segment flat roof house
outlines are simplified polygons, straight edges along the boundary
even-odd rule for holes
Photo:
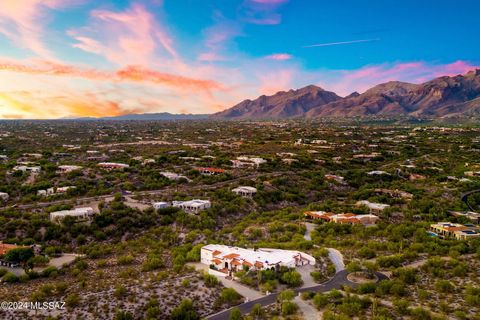
[[[367,200],[360,200],[362,201],[357,201],[356,204],[357,207],[366,206],[370,211],[370,213],[380,213],[382,212],[387,208],[391,206],[387,204],[376,203],[373,203]]]
[[[168,203],[166,202],[154,202],[152,205],[155,210],[163,209],[168,207]]]
[[[70,210],[64,210],[52,212],[50,214],[50,220],[53,222],[59,222],[68,216],[73,217],[79,220],[83,220],[88,221],[95,213],[94,209],[90,207],[83,207],[81,208],[77,208]]]
[[[372,214],[368,214],[358,215],[351,213],[346,213],[336,214],[331,212],[319,211],[308,211],[304,212],[304,216],[311,219],[342,224],[361,224],[365,226],[375,225],[379,218],[378,216]]]
[[[73,171],[82,169],[82,167],[81,166],[73,165],[61,165],[59,166],[58,167],[58,171],[62,173],[66,173],[71,172]]]
[[[213,175],[220,174],[225,172],[225,170],[216,168],[206,167],[196,167],[195,170],[199,171],[201,174],[206,175]]]
[[[253,187],[249,186],[239,186],[231,191],[238,195],[244,197],[252,197],[257,193],[257,189]]]
[[[9,198],[9,194],[4,192],[0,192],[0,199],[4,201],[7,201]]]
[[[209,200],[205,200],[193,199],[195,200],[183,201],[173,201],[172,204],[173,207],[177,207],[182,209],[183,210],[188,213],[198,214],[198,213],[211,207],[211,203]]]
[[[97,164],[100,167],[108,170],[117,169],[124,169],[129,168],[129,166],[128,164],[109,162],[101,162]]]
[[[256,270],[276,269],[281,266],[285,266],[291,268],[307,265],[314,265],[316,261],[313,257],[305,253],[299,251],[264,248],[256,249],[248,249],[216,244],[210,244],[201,248],[201,263],[210,266],[210,269],[217,270],[227,275],[231,275],[234,272],[239,271],[245,268]]]
[[[435,224],[431,224],[430,229],[432,231],[439,235],[446,237],[450,237],[454,238],[458,240],[466,240],[471,238],[480,237],[480,227],[473,225],[464,225],[455,223],[445,222],[439,222]]]

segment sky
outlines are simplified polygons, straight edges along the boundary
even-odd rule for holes
[[[478,20],[480,0],[362,0],[137,0],[0,0],[0,119],[33,119],[113,116],[132,113],[152,113],[159,112],[204,114],[221,111],[243,100],[314,84],[343,96],[355,91],[360,93],[377,84],[393,80],[421,83],[439,76],[463,74],[480,66],[480,27]]]

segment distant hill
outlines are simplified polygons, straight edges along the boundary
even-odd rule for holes
[[[97,118],[78,118],[75,120],[192,120],[207,119],[209,115],[199,114],[173,114],[165,112],[163,113],[153,113],[133,114],[129,114],[118,116],[107,117]]]
[[[283,91],[270,96],[261,96],[254,100],[246,100],[224,111],[211,115],[215,119],[279,119],[304,117],[308,118],[325,117],[364,116],[374,115],[393,116],[406,115],[416,117],[446,117],[480,115],[480,70],[474,70],[464,75],[440,77],[422,84],[414,84],[395,81],[378,85],[361,94],[355,92],[343,98],[334,93],[312,85],[296,90]]]

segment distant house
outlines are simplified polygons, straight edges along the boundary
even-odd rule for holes
[[[66,217],[71,217],[75,218],[80,221],[87,221],[91,219],[91,218],[95,213],[94,209],[90,207],[84,207],[80,208],[76,208],[71,210],[66,210],[51,212],[50,215],[50,220],[53,222],[59,222],[65,218]]]
[[[190,181],[187,176],[176,174],[178,173],[168,172],[160,172],[160,176],[161,175],[165,177],[170,180],[177,181],[181,179],[186,179],[184,180]]]
[[[152,205],[155,210],[163,209],[168,207],[169,206],[167,202],[154,202]]]
[[[198,214],[198,213],[211,207],[211,202],[208,200],[204,200],[194,199],[196,200],[182,201],[173,201],[172,204],[173,207],[177,207],[183,210],[188,213]]]
[[[360,200],[362,201],[357,201],[356,204],[357,207],[366,206],[370,211],[370,213],[377,213],[377,214],[382,212],[387,208],[391,206],[387,204],[375,203],[373,203],[369,201],[365,200]]]
[[[234,193],[243,197],[252,197],[257,193],[257,189],[253,187],[249,186],[241,186],[232,190]]]
[[[365,161],[369,161],[379,157],[381,156],[381,154],[376,152],[372,152],[374,153],[366,154],[359,154],[353,155],[353,158],[356,159],[360,159]]]
[[[18,165],[13,168],[13,171],[19,171],[28,172],[37,173],[41,171],[41,167],[39,166],[30,166],[22,165]]]
[[[403,191],[395,189],[396,190],[386,189],[379,189],[381,188],[373,190],[378,194],[387,194],[392,197],[395,198],[399,198],[407,200],[409,200],[413,199],[413,194]]]
[[[9,194],[4,192],[0,192],[0,200],[5,201],[7,201],[9,198]]]
[[[361,224],[365,226],[375,225],[379,218],[379,217],[372,214],[361,215],[357,215],[352,213],[346,213],[336,214],[331,212],[319,211],[308,211],[304,212],[304,216],[311,219],[342,224]]]
[[[118,169],[122,170],[130,167],[129,166],[128,164],[109,162],[100,162],[99,164],[98,162],[98,166],[104,169],[109,170]]]
[[[411,181],[424,180],[426,179],[426,176],[419,174],[410,174],[409,176],[409,180]]]
[[[465,212],[449,211],[449,212],[452,216],[459,217],[464,217],[470,220],[475,223],[479,224],[480,222],[480,213],[471,211]]]
[[[29,248],[25,246],[20,246],[13,244],[5,244],[2,242],[0,242],[0,256],[3,255],[7,254],[10,251],[14,249],[25,248]],[[17,262],[14,262],[2,260],[0,260],[0,267],[18,268],[21,265]]]
[[[231,160],[233,169],[234,168],[257,168],[262,164],[267,163],[267,160],[263,159],[264,158],[256,157],[240,156],[235,160]]]
[[[330,174],[326,174],[325,173],[324,178],[329,181],[334,181],[341,184],[345,184],[345,180],[344,177],[336,175]]]
[[[455,223],[445,222],[440,222],[433,224],[431,224],[430,229],[431,231],[440,236],[446,237],[450,237],[454,238],[458,240],[465,240],[478,237],[480,236],[480,229],[478,226],[470,225],[464,225]]]
[[[214,175],[218,174],[225,173],[225,170],[216,168],[208,167],[197,167],[193,170],[199,171],[201,174],[206,175]]]
[[[58,171],[62,173],[66,173],[71,172],[73,171],[82,169],[82,167],[81,166],[73,165],[61,165],[59,166],[58,167]]]
[[[226,275],[230,275],[237,271],[245,269],[258,270],[264,270],[271,269],[275,270],[282,266],[293,268],[306,265],[315,265],[315,258],[305,253],[299,251],[264,248],[256,249],[248,249],[215,244],[210,244],[201,248],[201,263],[210,266],[210,270],[216,270]]]
[[[375,171],[371,171],[366,174],[372,176],[377,175],[391,175],[388,172],[379,170],[373,170]]]
[[[55,187],[49,188],[45,190],[38,190],[37,193],[38,196],[47,196],[59,194],[63,194],[67,192],[68,190],[77,188],[74,186],[67,186],[63,187]]]

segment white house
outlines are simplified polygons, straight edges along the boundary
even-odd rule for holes
[[[51,195],[60,194],[66,193],[69,189],[74,189],[77,187],[73,186],[68,186],[64,187],[56,187],[58,188],[52,187],[45,190],[38,190],[37,193],[38,196],[47,196]]]
[[[166,202],[154,202],[152,205],[155,210],[163,209],[168,207],[168,203]]]
[[[264,248],[256,249],[248,249],[216,244],[210,244],[201,248],[201,263],[210,266],[211,269],[217,270],[227,275],[245,268],[256,270],[276,269],[281,266],[293,268],[305,265],[313,265],[316,263],[315,258],[305,253],[299,251]]]
[[[82,167],[81,166],[73,165],[61,165],[59,166],[58,167],[58,171],[62,173],[66,173],[71,172],[73,171],[82,169]]]
[[[244,197],[252,197],[257,193],[257,189],[253,187],[249,186],[239,186],[231,191],[238,195]]]
[[[211,202],[208,200],[204,200],[194,199],[196,200],[182,201],[173,201],[171,206],[180,208],[185,211],[185,212],[190,213],[198,214],[200,211],[205,210],[211,207]]]
[[[109,170],[114,169],[124,169],[129,168],[129,166],[128,164],[109,162],[101,162],[97,164],[99,165],[98,166],[105,169]]]
[[[53,222],[58,222],[62,220],[66,217],[68,216],[73,217],[79,220],[89,220],[95,213],[94,209],[90,207],[84,207],[80,208],[76,208],[71,210],[65,210],[53,212],[50,213],[50,220]]]
[[[360,207],[361,206],[365,206],[370,209],[370,213],[379,213],[386,209],[387,208],[391,206],[387,204],[375,203],[373,203],[367,200],[356,201],[356,206]]]
[[[7,201],[9,198],[9,194],[4,192],[0,192],[0,199],[4,201]]]
[[[160,172],[160,176],[161,175],[165,177],[170,180],[177,181],[181,179],[186,179],[184,180],[190,181],[187,176],[176,174],[178,173],[168,172]]]
[[[41,167],[39,166],[30,166],[22,165],[18,165],[13,168],[13,172],[14,171],[32,172],[37,173],[41,171]]]

